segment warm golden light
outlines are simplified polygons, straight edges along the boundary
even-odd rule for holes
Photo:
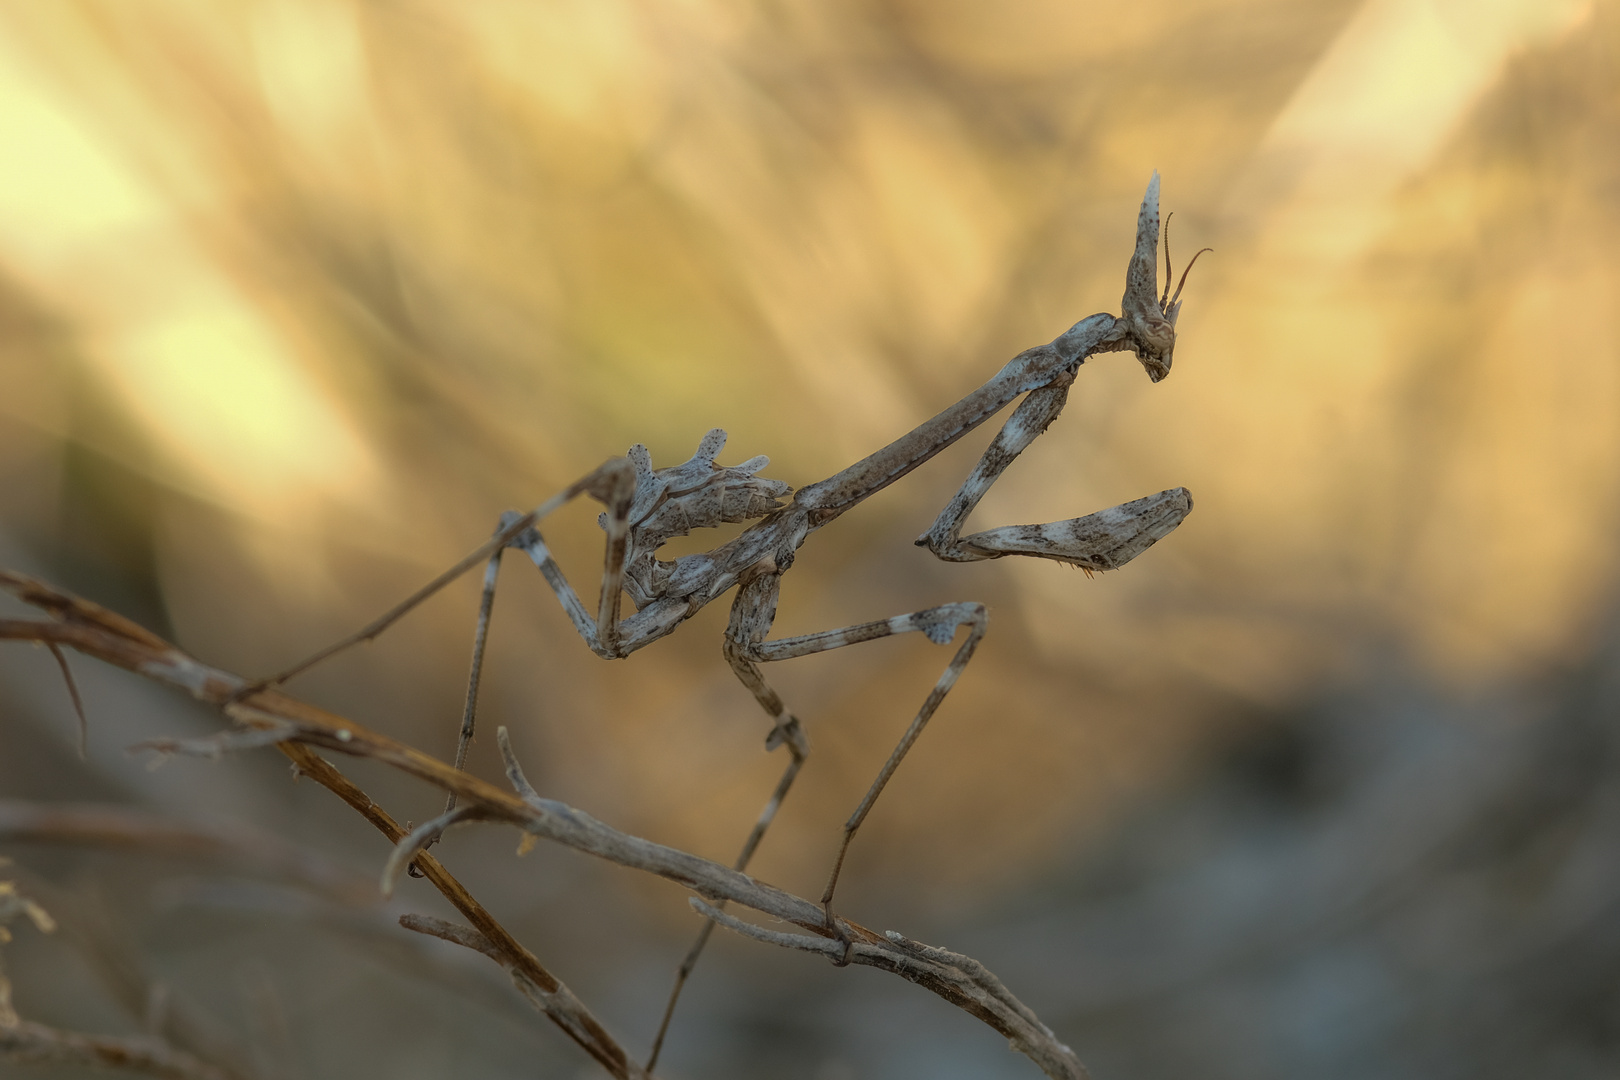
[[[1098,354],[1077,373],[1064,413],[980,502],[965,531],[1072,518],[1184,485],[1195,509],[1131,565],[1091,577],[1048,560],[943,563],[912,542],[930,526],[991,440],[1001,416],[815,535],[796,553],[773,633],[817,633],[941,605],[983,603],[988,633],[853,847],[839,903],[1001,970],[1063,1038],[1076,1031],[1117,1055],[1098,1075],[1280,1076],[1611,1074],[1617,830],[1612,655],[1620,577],[1620,0],[51,0],[0,4],[0,566],[50,580],[152,627],[204,662],[258,677],[372,620],[491,535],[503,511],[528,508],[642,442],[655,467],[684,462],[711,428],[729,432],[723,466],[768,455],[762,477],[815,484],[924,422],[1094,311],[1119,312],[1143,188],[1156,171],[1174,274],[1210,247],[1187,278],[1171,372],[1154,384],[1130,353]],[[505,724],[545,796],[616,827],[729,863],[783,767],[761,748],[772,729],[723,656],[726,598],[698,612],[665,641],[608,664],[592,656],[529,559],[508,551],[480,697],[470,769],[500,783],[493,730]],[[153,972],[129,976],[117,949],[87,964],[27,961],[65,1015],[98,964],[121,978],[130,1031],[162,1021],[169,979],[242,987],[260,953],[290,990],[290,1029],[262,993],[236,1010],[260,1025],[243,1043],[263,1076],[485,1074],[456,1054],[530,1053],[470,995],[419,1026],[400,975],[432,952],[405,957],[389,921],[197,897],[138,855],[102,865],[107,923],[128,922]],[[288,838],[352,858],[372,882],[386,852],[312,783],[293,784],[261,755],[152,771],[122,747],[157,735],[197,735],[176,699],[68,654],[91,722],[87,761],[74,758],[73,704],[45,650],[0,650],[0,799],[133,804],[195,821],[251,819]],[[522,864],[492,826],[457,833],[436,849],[616,1030],[646,1028],[697,918],[668,887],[541,845]],[[755,859],[759,879],[819,895],[841,828],[951,654],[914,634],[768,666],[813,750]],[[672,1045],[670,1076],[1000,1075],[876,992],[769,968],[773,996],[733,992]],[[291,682],[293,693],[432,753],[448,757],[462,713],[477,596],[476,570],[384,633]],[[599,506],[582,498],[543,523],[546,545],[591,607],[604,565]],[[440,812],[444,793],[358,762],[354,775],[401,822]],[[773,1059],[778,1044],[928,1047],[902,1059]],[[697,977],[766,986],[718,940]],[[743,527],[694,530],[663,553],[705,551]],[[575,1047],[521,1075],[574,1075]],[[1560,1047],[1551,1069],[1498,1048]]]
[[[265,669],[403,593],[487,535],[501,509],[529,505],[638,440],[661,466],[684,459],[710,426],[727,428],[731,461],[768,453],[772,474],[799,487],[828,475],[958,399],[1016,354],[1097,310],[1117,310],[1142,185],[1160,169],[1176,267],[1209,245],[1188,283],[1173,376],[1151,386],[1130,357],[1102,356],[1081,371],[1067,413],[986,499],[972,527],[1065,518],[1183,484],[1198,507],[1177,535],[1125,570],[1090,581],[1045,564],[942,568],[911,546],[970,467],[977,435],[804,549],[781,629],[802,633],[951,600],[996,598],[979,699],[1013,733],[993,788],[1046,834],[1088,820],[1198,745],[1205,701],[1288,702],[1379,641],[1422,670],[1468,687],[1554,662],[1580,639],[1615,577],[1613,533],[1620,456],[1613,262],[1604,5],[1580,0],[1398,0],[1270,6],[1239,0],[1113,7],[1056,3],[787,7],[619,2],[372,5],[335,0],[213,6],[175,3],[10,5],[0,15],[0,263],[14,311],[0,355],[10,459],[33,493],[0,526],[66,549],[80,520],[103,521],[98,468],[142,495],[127,542],[181,636],[216,642],[222,663]],[[556,703],[557,753],[619,801],[717,844],[754,800],[755,714],[720,662],[714,625],[601,676],[546,596],[502,606],[514,701]],[[850,765],[825,768],[768,853],[778,868],[820,863],[820,826],[892,734],[857,718],[906,711],[933,658],[908,653],[898,669],[853,658],[837,677],[783,676]],[[471,617],[464,595],[397,633],[435,655],[412,670],[453,687]],[[595,589],[600,535],[584,512],[557,525],[555,542],[578,589]],[[937,739],[936,776],[965,776],[984,752],[963,722]],[[972,816],[918,770],[915,823]],[[1064,793],[1037,799],[1014,765],[1039,744]],[[233,615],[245,603],[288,613],[261,625]],[[674,754],[702,781],[661,774]],[[1018,864],[1034,848],[985,853]]]
[[[75,331],[75,343],[98,384],[118,399],[163,456],[151,466],[163,481],[281,527],[299,527],[317,492],[357,499],[373,477],[369,456],[339,412],[266,323],[265,296],[243,296],[211,253],[194,243],[186,206],[139,174],[30,64],[14,40],[3,43],[10,59],[0,69],[0,263]],[[39,422],[26,401],[12,399],[7,408],[22,422]]]

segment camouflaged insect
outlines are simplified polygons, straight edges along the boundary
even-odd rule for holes
[[[668,635],[710,602],[736,590],[721,649],[729,665],[771,720],[767,749],[788,748],[789,760],[733,865],[744,870],[810,751],[804,727],[764,676],[762,665],[915,631],[939,646],[964,638],[845,827],[822,899],[826,933],[847,945],[838,963],[848,963],[851,938],[830,907],[849,843],[903,758],[968,664],[988,625],[985,605],[963,601],[819,632],[771,640],[782,578],[809,536],[930,460],[1019,398],[1023,398],[932,526],[914,542],[946,562],[971,562],[1017,555],[1053,560],[1093,571],[1116,570],[1177,528],[1193,508],[1187,488],[1172,488],[1082,517],[1041,524],[1003,526],[963,537],[962,528],[992,484],[1056,420],[1083,365],[1096,354],[1132,350],[1154,384],[1171,372],[1185,271],[1173,295],[1166,237],[1164,289],[1158,290],[1159,176],[1154,173],[1141,203],[1120,316],[1100,312],[1082,319],[1051,341],[1021,352],[959,401],[832,477],[791,490],[787,484],[756,475],[768,462],[763,455],[730,467],[715,464],[726,434],[711,429],[687,463],[655,471],[644,445],[606,463],[528,513],[504,515],[491,542],[399,607],[349,638],[243,693],[279,683],[350,644],[369,639],[464,570],[488,556],[467,704],[456,759],[459,768],[472,735],[478,678],[502,549],[524,550],[546,580],[588,649],[606,659],[620,659]],[[596,499],[609,509],[599,520],[607,533],[600,590],[594,614],[575,591],[538,530],[538,522],[580,494]],[[707,552],[662,562],[655,554],[667,540],[701,529],[744,520],[755,523]],[[708,936],[705,929],[680,969],[647,1069],[653,1068],[677,996]],[[442,817],[421,828],[441,828],[456,812],[453,794]],[[620,614],[625,592],[638,610]]]

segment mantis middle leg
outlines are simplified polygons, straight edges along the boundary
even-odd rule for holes
[[[625,469],[615,476],[606,493],[606,538],[603,577],[596,618],[594,622],[535,527],[527,527],[507,541],[507,546],[522,549],[529,555],[562,604],[572,623],[593,652],[613,659],[619,655],[618,630],[628,532],[628,517],[634,489],[634,473]],[[491,618],[503,548],[498,548],[490,555],[486,567],[465,706],[454,762],[458,770],[463,767],[468,746],[474,734],[476,702],[489,623]],[[509,511],[501,516],[495,535],[499,538],[507,534],[521,517]],[[447,798],[446,814],[455,808],[454,792]]]
[[[588,646],[600,655],[617,656],[617,633],[627,542],[630,501],[634,491],[633,473],[622,471],[611,479],[606,490],[606,537],[603,580],[596,622],[592,623],[583,605],[533,525],[522,529],[490,554],[486,565],[463,714],[453,765],[462,771],[475,730],[476,706],[487,638],[495,598],[501,561],[506,546],[522,548],[536,564]],[[498,543],[508,536],[524,515],[509,511],[501,516],[493,537]],[[451,791],[439,819],[446,827],[455,820],[457,796]],[[437,833],[425,843],[423,850],[437,842]],[[411,876],[419,876],[414,863],[408,868]]]

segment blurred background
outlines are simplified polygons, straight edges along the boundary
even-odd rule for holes
[[[798,487],[823,478],[956,401],[1018,352],[1118,303],[1143,185],[1160,169],[1175,263],[1210,245],[1188,283],[1173,377],[1152,386],[1128,353],[1086,364],[1064,415],[990,494],[969,527],[1057,520],[1184,484],[1197,508],[1180,530],[1123,570],[1090,579],[1039,559],[947,566],[913,547],[989,440],[982,431],[809,541],[785,584],[777,634],[805,633],[962,599],[990,605],[991,635],[852,848],[839,899],[849,917],[976,955],[1104,1077],[1601,1077],[1620,1071],[1620,608],[1615,591],[1620,473],[1620,351],[1614,251],[1620,239],[1620,7],[1611,0],[1281,0],[741,3],[270,0],[236,3],[0,3],[0,560],[129,614],[209,662],[247,675],[272,672],[369,619],[482,541],[503,509],[528,507],[635,441],[676,465],[714,425],[731,433],[724,464],[769,453],[768,475]],[[76,657],[91,730],[81,762],[70,701],[48,653],[13,645],[0,658],[0,871],[60,921],[49,938],[21,924],[3,957],[22,1016],[81,1032],[158,1031],[249,1076],[594,1076],[591,1061],[515,996],[493,964],[397,929],[400,911],[446,912],[424,882],[375,898],[385,843],[272,752],[151,769],[124,749],[144,737],[216,731],[218,720],[159,688]],[[769,725],[720,657],[724,603],[624,663],[593,658],[527,561],[512,557],[496,610],[472,769],[499,779],[493,727],[506,724],[536,786],[621,828],[729,862],[782,765],[761,746]],[[674,1077],[1032,1077],[995,1033],[906,982],[719,934],[689,988],[659,1071]],[[679,889],[545,846],[518,860],[509,832],[472,829],[447,837],[441,857],[639,1055],[697,921]],[[768,674],[809,728],[812,759],[752,867],[762,879],[816,896],[846,817],[949,655],[911,636],[778,666]],[[452,751],[478,597],[470,576],[384,636],[297,680],[293,691],[444,757]],[[62,806],[106,805],[185,840],[80,844],[27,822]],[[596,506],[572,506],[546,532],[582,594],[601,573]],[[339,762],[399,819],[427,819],[443,796],[378,768]],[[76,1075],[0,1062],[6,1076]]]

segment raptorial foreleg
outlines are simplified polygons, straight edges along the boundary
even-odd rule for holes
[[[984,495],[1011,463],[1055,420],[1065,404],[1072,377],[1031,392],[1010,417],[967,479],[929,530],[915,541],[946,561],[968,562],[1018,555],[1047,558],[1092,570],[1109,570],[1123,565],[1180,525],[1193,506],[1186,488],[1171,489],[1079,518],[1034,525],[1007,526],[961,537],[961,528]]]

